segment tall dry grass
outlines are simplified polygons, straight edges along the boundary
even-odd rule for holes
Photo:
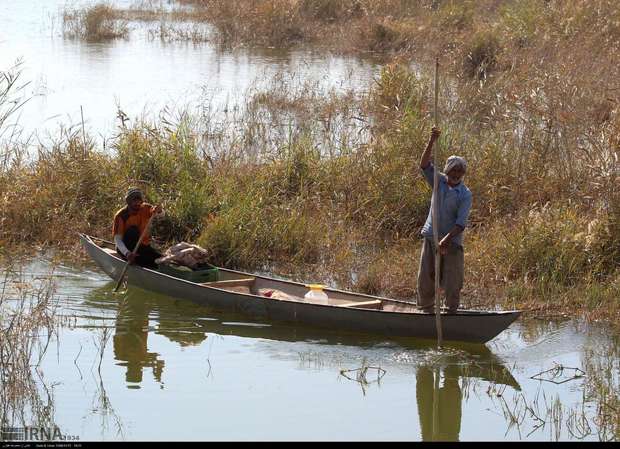
[[[129,34],[129,28],[127,22],[111,4],[105,3],[98,3],[87,7],[71,9],[67,8],[63,13],[62,19],[63,27],[63,34],[65,37],[83,39],[87,41],[94,42],[104,41],[119,38],[127,38]]]
[[[527,307],[553,312],[573,310],[619,322],[617,302],[619,265],[618,194],[620,116],[618,112],[618,14],[612,2],[601,0],[592,9],[584,2],[387,2],[351,2],[362,9],[344,8],[350,3],[255,1],[240,5],[233,2],[201,2],[233,27],[230,33],[261,32],[261,27],[299,23],[299,30],[317,22],[326,26],[325,38],[351,20],[350,29],[377,18],[393,32],[408,45],[382,48],[382,53],[402,52],[395,62],[385,65],[377,79],[357,92],[323,91],[318,85],[296,84],[282,75],[262,88],[248,91],[243,107],[224,115],[178,113],[120,128],[118,137],[106,153],[82,142],[70,128],[29,163],[15,159],[0,171],[3,240],[67,244],[74,230],[108,236],[110,216],[122,205],[122,195],[127,185],[142,182],[151,201],[163,204],[169,214],[155,229],[162,241],[196,240],[212,251],[216,263],[247,268],[269,269],[306,279],[325,279],[349,288],[411,299],[414,295],[420,229],[428,211],[430,192],[418,172],[417,162],[432,124],[431,74],[424,64],[415,72],[407,62],[408,55],[419,55],[422,63],[441,49],[444,80],[441,87],[442,157],[455,152],[470,160],[466,182],[475,196],[467,240],[467,280],[464,296],[465,305]],[[283,8],[274,22],[267,13],[280,4]]]
[[[305,85],[295,90],[284,76],[262,90],[250,92],[246,106],[236,117],[191,116],[187,113],[162,118],[159,122],[139,122],[123,129],[106,153],[84,144],[77,131],[67,129],[53,146],[40,149],[35,160],[10,166],[0,177],[5,187],[2,212],[4,241],[32,241],[63,245],[74,240],[72,230],[108,236],[110,218],[122,202],[123,192],[130,184],[143,183],[150,201],[163,204],[169,214],[155,229],[162,241],[197,240],[214,253],[214,262],[231,266],[282,269],[295,276],[326,276],[329,271],[341,286],[406,298],[414,296],[414,277],[418,254],[417,235],[427,213],[430,194],[415,165],[431,125],[429,79],[418,78],[405,65],[387,65],[366,96],[344,93],[321,94],[318,86]],[[592,304],[608,301],[613,295],[618,261],[616,193],[609,189],[618,175],[612,160],[604,166],[604,149],[615,144],[616,134],[608,130],[595,137],[600,140],[571,165],[563,168],[548,151],[564,151],[558,145],[542,148],[518,134],[505,132],[503,117],[493,127],[470,121],[460,122],[462,103],[446,110],[455,121],[444,126],[444,144],[457,147],[471,162],[467,182],[476,196],[468,271],[471,287],[466,288],[465,303],[489,306],[498,298],[521,305],[561,293],[582,291],[598,284],[606,286],[593,295]],[[538,124],[530,118],[521,132],[539,133]],[[613,130],[618,120],[614,114],[602,129]],[[522,145],[520,158],[511,153],[512,145]],[[540,290],[551,284],[559,287],[542,295]],[[579,308],[574,296],[562,303]],[[503,288],[508,284],[532,288]],[[361,116],[364,126],[353,125]],[[524,292],[516,298],[511,291]]]
[[[62,12],[63,34],[66,38],[84,40],[88,42],[101,42],[120,38],[128,39],[132,30],[143,26],[149,39],[158,39],[165,42],[178,41],[191,41],[195,43],[209,42],[214,40],[212,26],[207,23],[204,13],[200,11],[181,7],[175,3],[147,2],[135,2],[127,7],[119,7],[111,3],[100,3],[78,7],[66,6]]]

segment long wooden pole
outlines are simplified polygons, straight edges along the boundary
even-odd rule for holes
[[[440,278],[441,256],[439,248],[439,233],[438,229],[439,213],[439,191],[438,187],[439,181],[439,169],[438,164],[440,160],[440,143],[439,138],[435,144],[433,161],[434,169],[433,196],[432,212],[433,236],[435,256],[435,318],[437,334],[437,340],[438,346],[442,346],[443,334],[442,336],[441,314]],[[435,67],[435,75],[434,86],[435,90],[434,103],[434,117],[435,127],[439,128],[438,105],[438,100],[439,90],[438,86],[439,76],[439,59],[437,56]]]
[[[82,131],[83,139],[83,159],[85,159],[86,158],[87,148],[86,138],[84,120],[83,112],[83,108],[84,107],[80,106],[81,114]]]
[[[135,254],[137,251],[141,242],[146,235],[150,227],[152,221],[155,214],[153,214],[149,219],[146,226],[144,230],[140,236],[131,254]],[[117,292],[123,280],[128,267],[130,263],[128,259],[120,275],[116,286],[113,292]],[[129,254],[128,257],[129,260]]]

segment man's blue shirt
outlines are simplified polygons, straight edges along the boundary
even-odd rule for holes
[[[439,201],[439,222],[438,231],[440,241],[455,225],[459,225],[464,229],[466,226],[472,203],[472,195],[470,190],[461,182],[453,188],[448,185],[446,175],[440,172],[438,187]],[[433,238],[432,215],[432,199],[431,201],[431,209],[421,232],[423,236],[432,240]],[[426,180],[432,188],[435,168],[432,163],[422,170]],[[463,232],[452,238],[453,243],[462,246]]]

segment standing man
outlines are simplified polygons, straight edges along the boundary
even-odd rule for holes
[[[448,157],[443,173],[439,172],[438,192],[432,193],[438,195],[438,229],[441,263],[440,284],[446,293],[446,301],[449,313],[456,313],[460,302],[460,291],[463,285],[464,265],[464,255],[462,243],[463,233],[466,226],[472,203],[472,195],[470,191],[463,183],[463,178],[466,172],[467,166],[465,159],[455,155]],[[418,275],[418,307],[426,312],[432,312],[434,308],[435,294],[435,253],[433,239],[432,206],[421,233],[424,237]],[[440,135],[440,129],[433,128],[429,142],[420,159],[420,167],[427,182],[433,187],[435,168],[431,161],[433,145]]]
[[[114,241],[118,252],[131,264],[137,264],[146,268],[157,269],[158,267],[154,261],[162,255],[150,245],[150,237],[148,229],[135,254],[132,253],[140,237],[146,228],[152,215],[162,213],[161,206],[153,206],[144,202],[142,190],[133,188],[128,191],[125,199],[127,206],[119,210],[114,217],[113,230]]]

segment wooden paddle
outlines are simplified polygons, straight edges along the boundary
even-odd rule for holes
[[[135,254],[137,251],[141,242],[144,238],[149,230],[150,226],[155,214],[153,214],[149,219],[146,226],[144,230],[140,236],[133,250],[130,254]],[[130,263],[128,254],[128,259],[120,275],[116,286],[113,292],[117,292],[124,278],[127,269]]]
[[[439,245],[438,229],[439,211],[439,194],[438,190],[439,178],[438,164],[439,158],[439,138],[436,142],[433,159],[434,163],[433,200],[431,215],[432,213],[433,234],[435,257],[435,319],[436,325],[438,346],[441,346],[443,338],[442,333],[441,318],[440,309],[441,305],[440,288],[440,269],[441,255]],[[437,56],[435,67],[435,79],[434,86],[435,90],[434,103],[434,117],[435,127],[439,128],[438,109],[438,90],[439,68],[439,59]]]

